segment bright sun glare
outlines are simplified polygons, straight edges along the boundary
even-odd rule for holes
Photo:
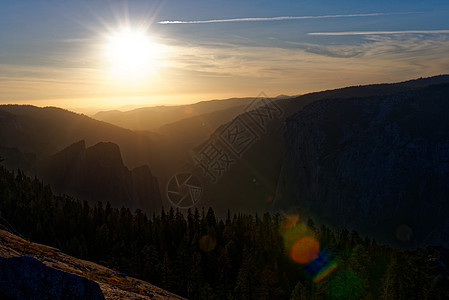
[[[121,28],[123,29],[109,35],[105,48],[105,54],[110,70],[111,75],[116,79],[131,81],[139,81],[147,78],[150,74],[154,73],[161,54],[159,46],[152,41],[145,31],[128,28]]]

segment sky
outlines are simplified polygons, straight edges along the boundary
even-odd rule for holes
[[[151,0],[76,0],[0,0],[0,103],[11,103],[56,106],[73,109],[124,109],[137,106],[170,105],[192,103],[204,100],[256,96],[262,92],[272,97],[279,95],[297,95],[315,91],[362,84],[392,82],[449,73],[449,1],[383,1],[303,1],[297,0],[259,1],[210,0],[206,1],[166,0],[155,1]],[[144,40],[145,44],[133,42]]]

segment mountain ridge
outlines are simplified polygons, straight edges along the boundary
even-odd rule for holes
[[[229,107],[227,116],[223,115],[226,111],[214,111],[209,116],[203,115],[193,117],[189,126],[188,119],[165,125],[157,133],[145,132],[137,132],[55,108],[42,109],[33,107],[0,106],[0,139],[0,150],[7,148],[3,153],[10,152],[10,157],[20,157],[24,155],[10,149],[16,149],[27,155],[35,155],[37,160],[54,154],[76,141],[85,140],[87,145],[91,146],[101,142],[111,142],[118,145],[123,156],[124,165],[131,169],[144,165],[149,165],[151,172],[158,180],[164,205],[170,205],[164,190],[169,180],[180,171],[195,168],[194,155],[199,153],[202,147],[219,135],[236,118],[248,118],[248,113],[245,105]],[[211,185],[205,180],[202,199],[198,205],[207,206],[212,205],[223,216],[228,208],[250,212],[262,212],[270,209],[272,199],[275,195],[284,152],[285,142],[283,134],[284,123],[289,117],[302,110],[311,103],[328,98],[343,98],[377,96],[387,95],[409,90],[415,90],[432,84],[449,81],[448,74],[428,78],[412,80],[399,83],[357,86],[319,92],[288,98],[281,97],[272,100],[281,108],[283,113],[279,118],[271,120],[266,132],[258,132],[258,138],[252,145],[220,179],[217,183]],[[206,128],[197,137],[196,130],[202,125],[201,120],[202,116],[217,122]],[[4,155],[10,166],[10,158]],[[30,164],[25,162],[21,165]]]
[[[388,243],[408,247],[422,245],[428,234],[449,219],[449,208],[445,202],[449,193],[449,156],[446,150],[449,146],[449,124],[445,116],[449,114],[449,83],[384,96],[324,99],[311,104],[288,119],[285,131],[286,153],[279,179],[277,194],[273,208],[286,210],[290,208],[297,207],[339,227],[352,228]],[[398,238],[397,231],[405,227],[411,236],[402,241]],[[436,240],[437,233],[431,241],[448,246],[445,240]]]
[[[140,209],[147,212],[159,211],[162,206],[158,183],[157,179],[153,176],[149,167],[145,165],[130,170],[124,165],[118,145],[110,142],[101,142],[86,148],[86,141],[82,140],[67,147],[59,152],[40,161],[37,165],[37,173],[40,178],[49,183],[56,192],[66,193],[93,203],[100,201],[104,203],[110,202],[113,207],[125,207],[133,209]]]
[[[248,97],[246,98],[233,98],[221,100],[214,100],[202,101],[191,104],[168,106],[143,107],[127,111],[122,111],[116,110],[99,112],[93,115],[93,118],[113,124],[134,130],[142,130],[153,131],[162,126],[182,120],[187,118],[199,116],[205,114],[211,113],[215,111],[228,109],[234,106],[238,106],[250,102],[253,98]]]
[[[282,109],[282,115],[278,118],[272,118],[267,125],[265,132],[258,132],[258,137],[247,151],[237,159],[237,163],[231,166],[229,170],[225,172],[218,182],[212,184],[208,182],[207,178],[203,179],[204,189],[202,205],[214,207],[219,215],[224,216],[229,207],[235,210],[242,210],[246,212],[256,212],[261,213],[271,209],[272,199],[274,198],[281,168],[282,160],[285,150],[284,124],[289,117],[303,110],[312,103],[329,98],[339,98],[343,99],[350,98],[389,95],[401,92],[417,90],[433,84],[444,83],[449,83],[449,75],[441,75],[427,78],[411,80],[398,83],[357,86],[311,93],[292,98],[272,100]],[[232,121],[220,126],[209,139],[197,147],[192,152],[198,155],[204,146],[211,142],[223,132]],[[195,162],[189,158],[181,169],[198,172],[201,179],[205,175],[195,166]],[[248,119],[249,112],[244,111],[236,118]]]

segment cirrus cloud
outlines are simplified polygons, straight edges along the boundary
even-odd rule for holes
[[[379,16],[390,15],[390,13],[365,13],[363,14],[340,14],[330,15],[308,16],[290,16],[268,17],[237,18],[223,19],[201,20],[191,20],[187,21],[175,20],[167,20],[157,22],[160,24],[200,24],[215,23],[238,22],[243,22],[266,21],[272,21],[293,20],[316,19],[339,18],[365,17],[372,17]],[[397,13],[400,14],[408,14],[411,12],[405,12],[407,13]],[[412,12],[410,13],[419,13],[417,12]]]
[[[335,32],[318,32],[308,33],[308,35],[325,36],[337,36],[360,35],[386,35],[409,34],[449,34],[449,30],[402,30],[400,31],[357,31]]]

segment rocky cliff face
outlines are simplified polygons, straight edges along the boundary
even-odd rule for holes
[[[0,297],[10,299],[93,299],[105,299],[101,290],[97,283],[86,278],[45,266],[45,265],[34,257],[24,257],[0,258]]]
[[[388,96],[344,99],[327,99],[313,103],[287,120],[285,131],[286,153],[280,176],[275,205],[277,209],[302,208],[318,218],[340,226],[355,229],[362,233],[372,235],[383,241],[408,246],[414,246],[427,243],[448,245],[448,239],[442,240],[438,237],[447,236],[449,219],[449,122],[449,84],[441,84],[419,90],[404,92]]]
[[[130,170],[124,166],[119,147],[115,144],[102,142],[86,149],[85,141],[80,141],[41,161],[37,166],[37,170],[40,177],[51,184],[55,191],[67,193],[94,203],[101,201],[105,203],[109,201],[113,207],[127,207],[133,209],[139,208],[147,212],[152,212],[160,209],[162,205],[157,180],[152,174],[148,166],[143,166]]]
[[[184,299],[147,282],[130,277],[89,261],[81,260],[63,253],[57,249],[25,240],[4,230],[0,230],[0,299],[131,299],[135,300],[154,299],[168,299],[179,300]]]

